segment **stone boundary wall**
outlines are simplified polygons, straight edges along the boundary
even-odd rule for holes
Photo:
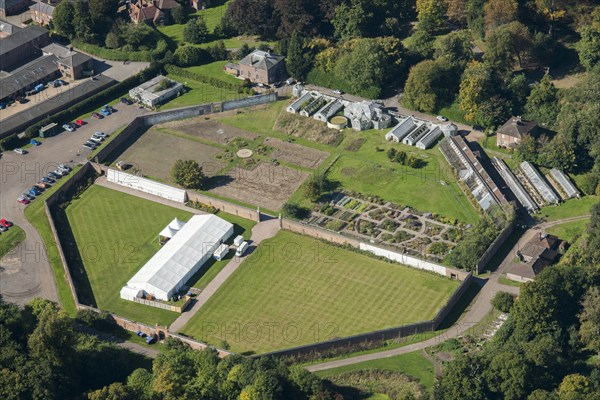
[[[501,232],[486,250],[477,263],[475,267],[477,274],[480,274],[484,269],[487,264],[493,257],[504,243],[510,236],[514,230],[517,223],[513,221]]]
[[[435,331],[460,300],[472,283],[472,276],[469,272],[457,289],[453,293],[445,305],[441,308],[433,319],[381,330],[321,342],[252,356],[253,358],[265,356],[278,357],[286,357],[303,355],[346,347],[363,343],[374,342],[397,339],[425,332]]]
[[[101,148],[96,155],[92,158],[100,163],[104,162],[113,152],[119,148],[132,137],[146,127],[143,117],[137,117],[132,121],[131,121],[127,127],[122,131],[112,140]]]
[[[287,230],[297,233],[310,236],[340,245],[349,245],[355,248],[359,248],[360,244],[358,240],[335,233],[331,231],[325,230],[318,227],[289,220],[285,218],[281,220],[281,228]]]
[[[262,214],[268,218],[273,218],[269,215],[260,213],[259,209],[252,209],[226,201],[207,196],[193,191],[187,191],[187,196],[189,201],[195,201],[209,205],[223,212],[238,216],[254,221],[260,222]]]
[[[175,312],[181,314],[183,311],[191,301],[191,297],[187,297],[186,301],[182,305],[178,306],[158,301],[150,300],[134,297],[133,301],[140,304],[153,307]]]

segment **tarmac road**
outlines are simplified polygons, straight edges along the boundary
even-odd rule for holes
[[[11,151],[0,154],[0,218],[5,218],[19,226],[25,231],[26,239],[0,261],[0,293],[4,300],[22,305],[36,297],[42,297],[58,302],[57,288],[50,266],[49,257],[38,233],[27,221],[23,212],[25,207],[15,200],[49,172],[55,170],[60,163],[73,165],[86,162],[86,158],[90,151],[81,146],[95,131],[102,131],[109,134],[130,122],[133,118],[148,112],[135,105],[115,105],[117,112],[101,120],[90,117],[86,120],[87,124],[73,132],[64,132],[54,137],[45,139],[40,147],[31,147],[28,154],[20,155]],[[59,255],[49,255],[55,258]]]

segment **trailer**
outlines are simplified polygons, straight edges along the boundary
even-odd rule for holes
[[[214,251],[213,256],[215,260],[219,261],[225,258],[229,251],[229,246],[226,244],[222,244]]]

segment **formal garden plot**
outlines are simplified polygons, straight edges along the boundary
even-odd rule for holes
[[[145,176],[155,178],[165,182],[171,182],[170,171],[176,160],[181,159],[187,160],[191,159],[197,161],[203,168],[205,174],[209,176],[216,174],[222,167],[221,162],[214,157],[223,150],[217,147],[175,136],[154,127],[146,132],[120,156],[120,159],[132,164]]]
[[[270,155],[275,159],[303,167],[313,169],[318,167],[329,155],[329,153],[293,143],[288,142],[275,138],[268,137],[264,140],[264,144],[274,147],[275,151]]]
[[[183,333],[216,345],[226,339],[233,351],[259,353],[351,335],[432,318],[460,283],[437,275],[390,263],[348,250],[333,246],[319,240],[281,230],[275,237],[265,241],[259,247],[183,329]]]
[[[395,250],[417,256],[439,261],[446,256],[462,237],[462,233],[467,226],[455,221],[452,225],[448,219],[431,213],[424,213],[412,208],[384,201],[374,196],[365,196],[351,192],[339,192],[330,195],[327,201],[317,206],[312,212],[309,223],[350,236],[355,236],[362,240],[392,246]]]
[[[265,162],[261,162],[252,169],[237,167],[228,172],[219,180],[214,180],[208,192],[233,199],[244,203],[258,205],[269,210],[279,210],[288,199],[300,186],[308,176],[308,173],[293,169],[286,166]]]
[[[216,143],[223,144],[227,144],[236,138],[245,138],[251,140],[257,139],[259,135],[248,131],[227,125],[221,123],[208,117],[198,117],[194,118],[169,122],[161,125],[162,127],[172,129],[188,135]]]

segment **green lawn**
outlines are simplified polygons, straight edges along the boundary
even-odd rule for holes
[[[203,75],[212,77],[221,80],[225,82],[232,83],[238,85],[242,84],[244,81],[237,78],[232,75],[226,73],[223,69],[225,65],[228,61],[216,61],[211,63],[199,66],[196,66],[185,68],[186,70]]]
[[[137,321],[153,324],[169,325],[179,314],[119,299],[120,288],[161,248],[156,240],[158,232],[174,218],[187,220],[193,215],[189,212],[98,186],[93,185],[78,199],[73,201],[66,212],[96,304],[100,308]],[[225,214],[219,214],[223,218],[242,224],[236,226],[236,232],[243,233],[253,226],[253,222]],[[212,268],[204,268],[204,272],[212,272]]]
[[[67,282],[66,275],[62,262],[58,254],[58,249],[51,230],[50,224],[44,209],[44,201],[48,196],[62,186],[66,179],[62,179],[45,192],[29,205],[25,208],[25,216],[30,223],[34,226],[41,238],[47,254],[54,276],[58,292],[59,300],[64,310],[72,316],[76,316],[76,309],[74,300],[69,286]],[[74,166],[73,173],[78,170],[81,166]]]
[[[576,238],[585,231],[589,222],[589,218],[580,220],[568,222],[550,227],[545,230],[549,233],[556,236],[572,244]]]
[[[330,152],[331,156],[321,165],[325,166],[337,156],[341,156],[330,171],[330,178],[339,181],[344,188],[370,195],[375,195],[386,200],[413,207],[422,211],[427,211],[458,219],[472,224],[479,219],[478,214],[458,186],[450,168],[437,146],[427,151],[400,144],[393,144],[385,140],[384,135],[389,130],[372,130],[357,132],[351,129],[344,129],[345,140],[338,146],[334,147],[297,137],[293,137],[294,143]],[[216,117],[223,123],[252,132],[285,140],[290,139],[288,135],[273,129],[274,123],[280,113],[284,111],[287,101],[280,101],[261,108],[226,117]],[[391,163],[386,156],[386,150],[393,147],[419,158],[426,164],[423,168],[417,169],[402,166],[397,163]],[[358,139],[367,139],[357,152],[346,150],[347,145]],[[292,196],[292,200],[307,206],[302,187]],[[377,147],[384,151],[376,151]],[[439,182],[444,181],[446,186]]]
[[[175,75],[171,74],[168,76],[174,80],[183,84],[188,90],[186,93],[169,101],[164,105],[159,108],[163,110],[182,107],[192,106],[202,104],[236,99],[242,97],[246,97],[245,95],[239,94],[235,91],[219,88],[211,85]]]
[[[588,195],[583,197],[580,199],[570,199],[557,206],[549,206],[543,207],[540,211],[539,216],[547,221],[553,221],[578,216],[590,214],[593,205],[600,201],[600,197]]]
[[[275,237],[261,243],[259,247],[183,329],[186,334],[214,344],[227,339],[233,351],[259,353],[385,328],[432,318],[457,286],[458,282],[403,266],[386,262],[330,245],[312,238],[281,230]]]
[[[0,234],[0,258],[1,258],[8,253],[17,245],[25,239],[25,232],[18,226],[14,225],[5,232]]]
[[[325,378],[353,371],[358,371],[372,369],[400,372],[410,376],[418,380],[427,390],[432,390],[434,382],[434,367],[431,362],[424,357],[421,352],[413,352],[405,354],[355,364],[327,370],[316,372],[318,376]]]

